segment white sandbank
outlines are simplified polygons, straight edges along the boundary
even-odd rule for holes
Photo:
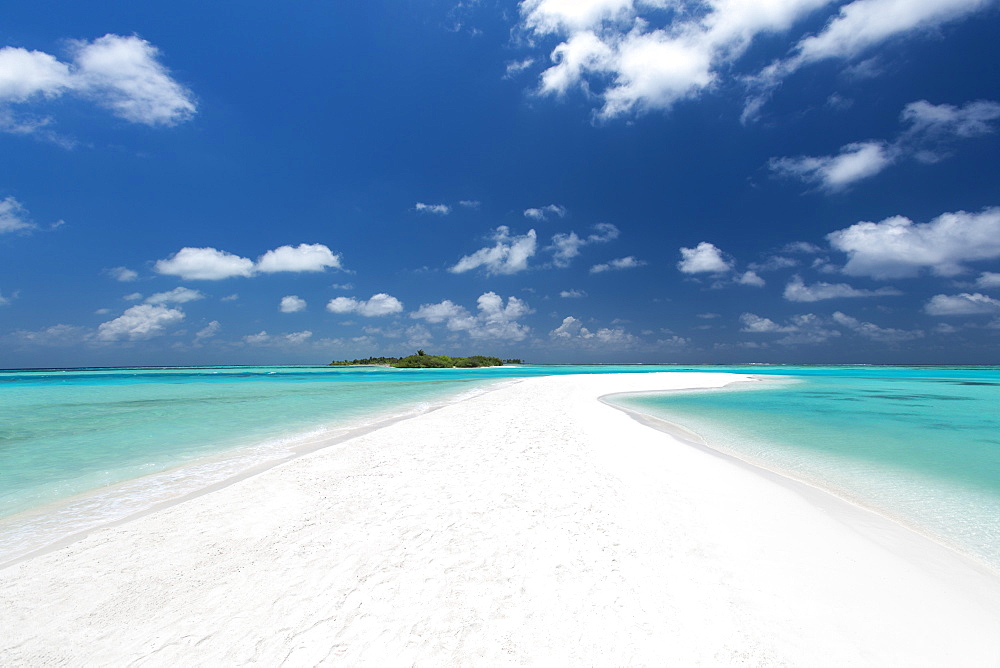
[[[675,373],[560,376],[526,380],[344,441],[224,487],[0,570],[0,665],[315,665],[602,665],[991,666],[1000,663],[1000,577],[932,541],[824,493],[672,438],[597,400],[607,393],[716,386],[745,377],[723,374]]]

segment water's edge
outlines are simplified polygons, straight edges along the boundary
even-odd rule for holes
[[[770,467],[762,462],[747,458],[729,449],[714,446],[698,433],[682,425],[614,403],[613,398],[656,394],[657,395],[690,392],[684,389],[648,392],[626,392],[612,393],[598,397],[599,402],[624,413],[644,426],[663,432],[687,446],[750,472],[793,492],[811,504],[887,550],[898,554],[900,545],[924,543],[935,548],[912,550],[913,554],[921,557],[921,565],[932,571],[947,574],[944,564],[950,559],[957,559],[978,573],[1000,579],[1000,569],[938,536],[904,520],[867,505],[862,500],[838,493],[837,489],[824,486],[813,480],[798,476],[792,471]],[[734,381],[723,387],[728,388],[753,381]],[[772,380],[770,376],[756,380]]]

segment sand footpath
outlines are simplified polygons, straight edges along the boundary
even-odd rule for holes
[[[339,443],[225,487],[0,570],[0,665],[371,665],[587,665],[1000,666],[1000,577],[915,533],[811,488],[676,440],[599,401],[600,396],[622,392],[717,386],[746,377],[726,374],[661,373],[564,376],[527,379]]]

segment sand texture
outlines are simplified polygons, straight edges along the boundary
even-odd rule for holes
[[[1000,666],[1000,578],[934,542],[836,498],[680,441],[598,401],[606,393],[720,385],[742,378],[723,373],[562,376],[530,379],[373,431],[200,496],[0,570],[0,665],[302,665],[435,666],[468,665],[618,666],[629,665]]]

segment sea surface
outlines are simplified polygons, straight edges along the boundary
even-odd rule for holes
[[[710,369],[756,374],[763,382],[735,384],[723,389],[612,397],[611,402],[682,426],[716,449],[821,488],[894,519],[994,569],[1000,571],[1000,367],[887,367],[865,366],[825,367],[785,367],[737,366]]]
[[[1000,568],[1000,367],[970,367],[606,366],[527,366],[487,369],[398,370],[385,367],[228,367],[28,370],[0,371],[0,565],[66,537],[128,517],[261,466],[272,465],[360,428],[421,412],[516,378],[554,374],[677,371],[729,371],[755,375],[763,381],[737,384],[721,390],[616,396],[612,402],[686,427],[712,446],[762,466],[808,482],[902,522],[994,568]]]

